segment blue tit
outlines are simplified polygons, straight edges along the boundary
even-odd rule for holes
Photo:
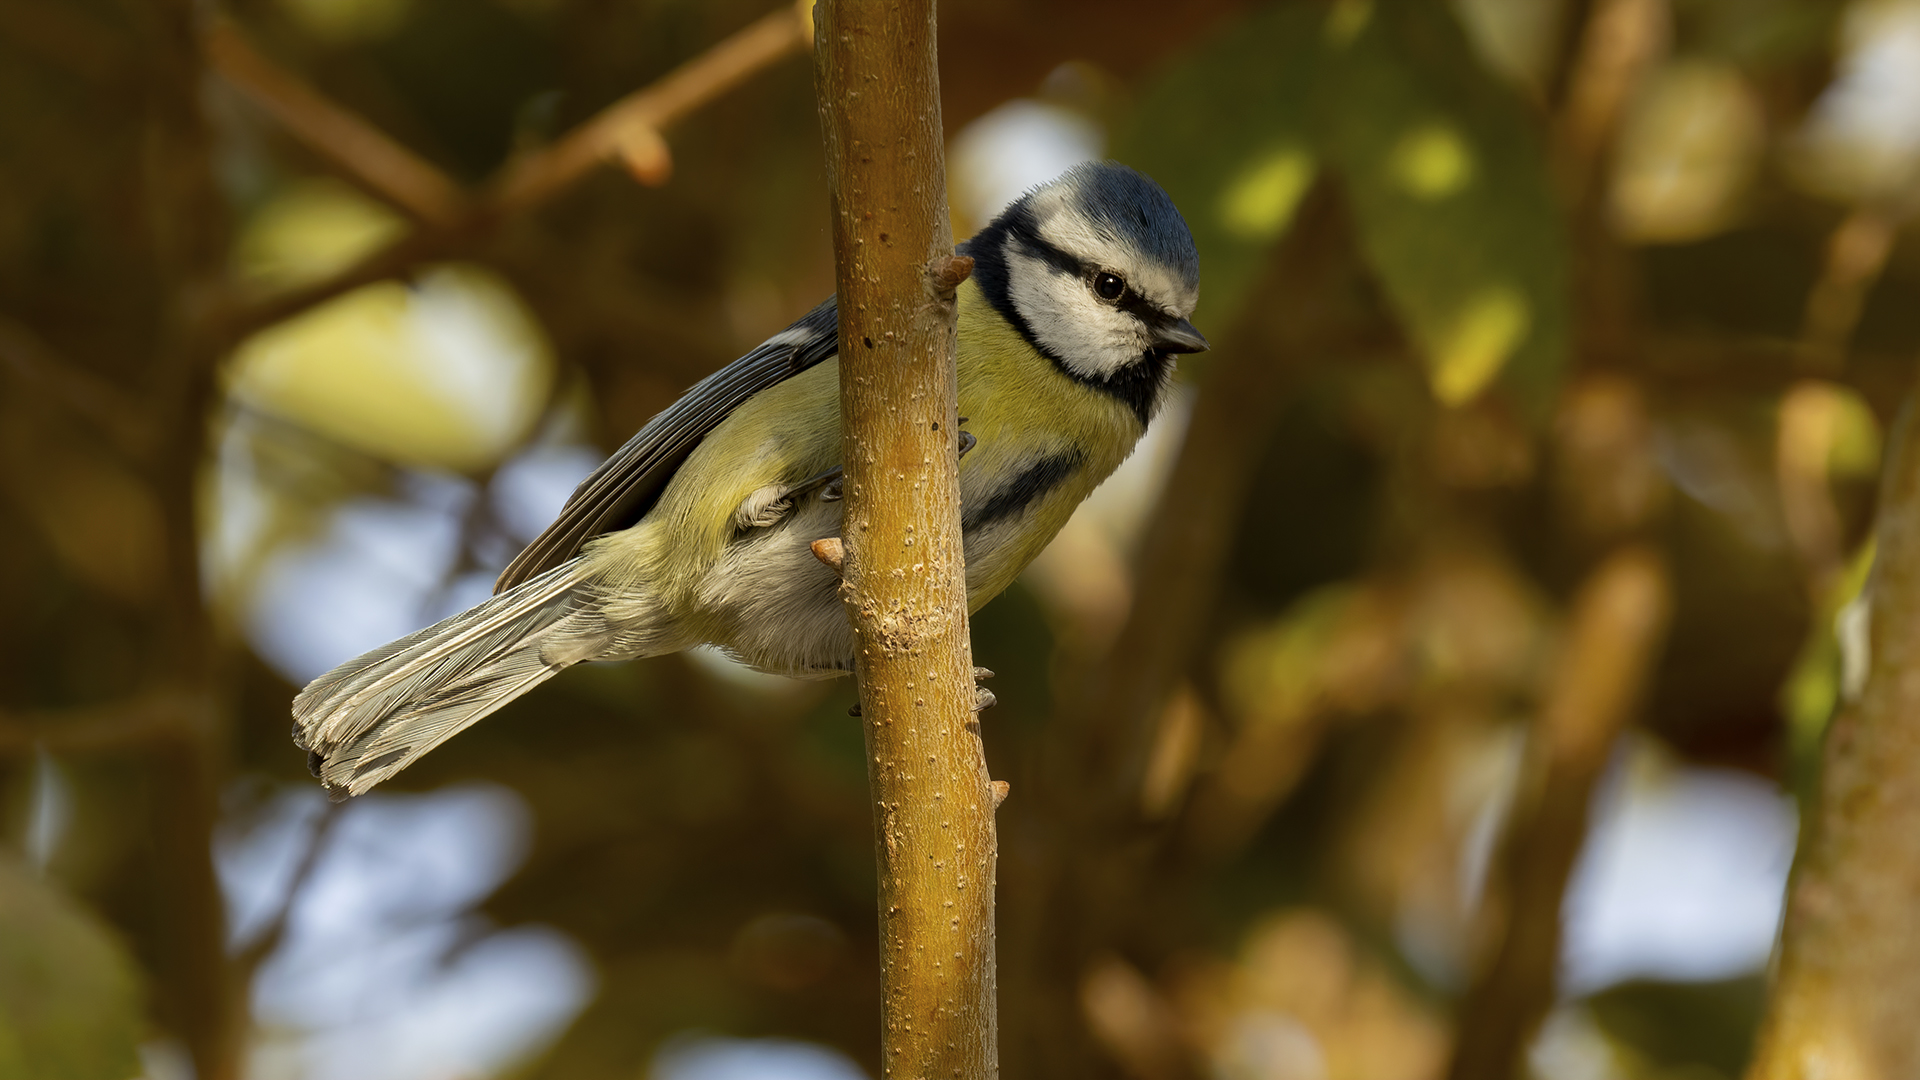
[[[855,648],[835,573],[812,555],[811,542],[839,535],[842,523],[836,308],[830,300],[743,357],[693,387],[583,481],[552,524],[504,569],[493,597],[471,609],[353,660],[314,680],[293,702],[294,738],[335,799],[365,792],[471,724],[578,662],[653,656],[711,643],[754,669],[804,678],[850,673]],[[1188,320],[1198,297],[1198,258],[1190,232],[1166,193],[1148,178],[1116,163],[1089,163],[1025,194],[959,249],[976,267],[958,293],[957,380],[963,429],[959,476],[969,606],[973,611],[1004,590],[1065,524],[1075,507],[1132,452],[1163,398],[1177,354],[1205,350],[1208,343]]]

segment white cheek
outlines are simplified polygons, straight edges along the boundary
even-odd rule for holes
[[[1079,279],[1019,260],[1012,265],[1009,284],[1014,305],[1026,318],[1038,341],[1079,375],[1103,379],[1128,364],[1137,361],[1148,346],[1137,319],[1096,299]]]

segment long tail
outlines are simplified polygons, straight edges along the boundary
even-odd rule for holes
[[[309,752],[308,765],[336,802],[362,793],[402,770],[441,743],[576,662],[602,653],[612,637],[582,581],[581,560],[573,560],[457,615],[345,663],[313,681],[293,700],[294,742]]]

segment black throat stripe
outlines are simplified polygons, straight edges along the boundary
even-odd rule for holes
[[[970,532],[1019,515],[1029,506],[1062,484],[1083,466],[1084,460],[1082,452],[1075,449],[1042,458],[1028,465],[1011,481],[978,505],[963,506],[963,532]]]
[[[1038,352],[1049,359],[1059,371],[1077,382],[1113,396],[1128,406],[1144,429],[1149,423],[1174,366],[1171,356],[1151,349],[1138,359],[1105,377],[1092,377],[1077,371],[1039,340],[1010,297],[1010,274],[1004,251],[1009,240],[1056,269],[1078,277],[1085,271],[1080,262],[1042,237],[1028,213],[1010,212],[958,247],[958,251],[975,259],[974,279],[991,305]]]

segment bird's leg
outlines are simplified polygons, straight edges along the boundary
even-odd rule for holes
[[[815,490],[824,488],[835,492],[832,498],[837,498],[840,484],[843,478],[843,467],[836,466],[787,489],[784,495],[790,499],[805,495]],[[829,497],[823,491],[823,498]]]
[[[976,666],[972,669],[975,686],[975,703],[972,711],[977,714],[997,704],[997,699],[993,693],[979,684],[994,676],[994,672],[986,667]],[[962,430],[959,435],[958,457],[962,458],[977,445],[978,439],[972,433]],[[962,417],[959,421],[963,426],[967,418]]]

